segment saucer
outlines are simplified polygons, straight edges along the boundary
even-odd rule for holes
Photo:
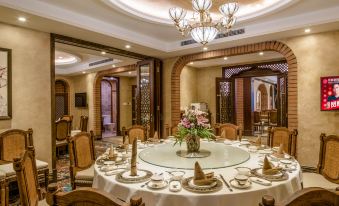
[[[151,181],[147,183],[147,187],[151,189],[162,189],[168,186],[168,181],[164,181],[157,183],[155,183]]]
[[[237,181],[235,179],[231,179],[233,180],[230,180],[230,185],[235,188],[240,189],[246,189],[252,186],[250,185],[252,184],[251,181],[247,181],[244,185],[239,185]]]

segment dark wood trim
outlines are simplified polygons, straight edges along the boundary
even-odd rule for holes
[[[93,50],[98,51],[105,51],[105,52],[121,56],[143,60],[151,57],[144,55],[124,50],[109,46],[104,45],[97,43],[92,42],[71,37],[61,35],[52,33],[51,35],[54,37],[55,42],[79,47]]]
[[[0,51],[7,52],[7,89],[7,105],[8,116],[0,116],[0,120],[8,120],[12,119],[12,50],[10,49],[4,48],[0,48]]]
[[[253,135],[252,126],[252,116],[251,93],[251,78],[249,77],[247,78],[243,78],[243,112],[244,118],[243,116],[244,121],[243,130],[244,135],[249,136]]]
[[[56,182],[57,180],[56,160],[56,138],[55,119],[55,38],[53,34],[51,34],[50,37],[50,65],[51,91],[51,121],[52,147],[52,168],[53,178],[53,182]]]

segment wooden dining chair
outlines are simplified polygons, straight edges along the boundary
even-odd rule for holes
[[[133,125],[130,129],[129,127],[127,134],[129,138],[129,144],[132,144],[134,139],[137,138],[142,141],[146,141],[147,140],[146,135],[146,130],[143,126],[139,125]]]
[[[262,123],[260,119],[260,112],[256,111],[254,111],[253,114],[253,120],[254,120],[253,124],[254,128],[254,132],[257,132],[261,134],[262,132]]]
[[[13,167],[16,173],[20,197],[21,206],[31,206],[46,205],[42,199],[42,195],[38,181],[37,170],[35,162],[35,157],[34,150],[33,146],[29,146],[27,150],[22,154],[20,158],[14,158]]]
[[[241,140],[242,136],[242,131],[239,126],[232,124],[229,123],[219,124],[218,134],[216,135],[220,136],[224,131],[225,137],[226,139],[233,140]]]
[[[81,116],[80,119],[80,125],[79,129],[83,132],[87,132],[88,122],[88,116]]]
[[[315,206],[335,206],[339,205],[339,192],[337,191],[330,191],[322,188],[316,187],[311,187],[313,188],[308,188],[300,190],[295,193],[291,196],[284,200],[278,203],[276,203],[274,197],[273,197],[269,195],[264,195],[262,198],[262,202],[258,204],[261,206]]]
[[[5,183],[6,174],[4,172],[0,171],[0,206],[5,206],[6,201],[6,197],[5,199],[6,196]]]
[[[321,187],[327,189],[333,189],[339,186],[339,162],[338,158],[339,150],[339,135],[331,135],[327,136],[323,132],[320,136],[320,145],[319,160],[316,172],[315,173],[305,172],[303,174],[303,188],[312,187]]]
[[[68,133],[69,135],[72,129],[73,115],[62,115],[64,116],[60,119],[62,120],[66,120],[68,123]]]
[[[68,138],[69,155],[70,161],[70,171],[71,183],[73,190],[77,186],[81,186],[85,187],[88,186],[92,186],[94,175],[94,164],[95,160],[94,141],[94,135],[92,130],[90,133],[83,132],[79,133],[74,136]]]
[[[283,144],[285,152],[295,157],[296,157],[297,136],[298,134],[297,130],[290,131],[288,128],[284,127],[277,127],[273,128],[269,127],[268,134],[268,142],[270,147],[278,147],[282,144]]]
[[[137,196],[133,196],[128,203],[124,202],[116,197],[110,194],[104,192],[95,188],[80,188],[70,192],[61,192],[55,183],[49,185],[47,193],[46,198],[48,205],[53,206],[74,206],[78,205],[95,206],[145,206],[145,203],[142,202],[142,198]]]
[[[19,158],[24,151],[28,149],[29,146],[33,146],[33,131],[31,128],[26,131],[18,129],[14,129],[8,130],[0,134],[0,169],[5,175],[5,184],[3,185],[5,188],[6,197],[5,199],[8,205],[9,195],[9,184],[13,182],[17,181],[17,177],[13,168],[13,158]],[[49,179],[49,170],[48,163],[40,160],[36,160],[36,166],[38,170],[38,174],[39,182],[43,182],[47,187]]]
[[[58,157],[60,156],[60,152],[61,150],[65,151],[67,147],[67,137],[70,136],[69,126],[70,122],[66,120],[62,119],[61,120],[57,120],[55,123],[56,143],[56,152]]]

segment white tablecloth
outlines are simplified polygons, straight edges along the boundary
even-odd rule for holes
[[[147,206],[188,206],[190,205],[205,206],[257,206],[263,195],[268,194],[275,197],[276,201],[280,201],[292,194],[301,188],[301,175],[299,163],[296,170],[290,173],[288,173],[289,179],[285,181],[273,182],[271,186],[265,186],[253,183],[250,189],[237,189],[233,188],[233,192],[230,192],[224,184],[223,187],[220,191],[214,193],[200,194],[187,191],[183,188],[180,192],[175,193],[169,191],[168,187],[162,190],[152,190],[145,187],[139,187],[144,183],[132,184],[126,184],[115,181],[115,176],[105,176],[103,172],[100,171],[97,165],[95,165],[95,172],[93,186],[111,194],[121,199],[127,200],[134,195],[140,195]],[[233,179],[237,172],[234,168],[244,166],[242,167],[258,168],[259,154],[255,153],[251,153],[248,161],[236,166],[213,170],[216,175],[221,174],[225,177],[226,181]],[[165,178],[169,178],[169,176],[165,171],[171,170],[170,169],[153,165],[138,159],[138,169],[145,169],[159,173],[164,172]],[[185,177],[193,176],[193,170],[185,170]]]

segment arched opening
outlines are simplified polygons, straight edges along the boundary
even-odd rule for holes
[[[69,107],[70,109],[69,102],[69,86],[67,82],[63,80],[59,79],[58,78],[55,82],[55,118],[56,120],[63,117],[65,115],[69,115]]]
[[[288,91],[288,108],[294,108],[289,110],[288,111],[288,127],[292,129],[297,128],[298,125],[297,118],[297,61],[295,56],[290,48],[286,45],[280,42],[276,41],[272,41],[268,42],[264,42],[231,48],[199,53],[180,57],[176,62],[173,67],[171,77],[171,119],[173,125],[180,121],[180,76],[181,72],[185,65],[192,61],[196,61],[212,59],[219,58],[226,56],[234,56],[243,54],[247,54],[264,51],[275,51],[283,55],[284,58],[288,65],[288,80],[289,84]]]

